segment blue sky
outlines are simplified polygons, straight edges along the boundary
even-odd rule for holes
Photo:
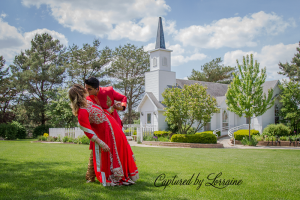
[[[283,1],[279,0],[266,1],[246,0],[191,0],[187,1],[179,0],[87,0],[11,0],[9,1],[0,1],[0,55],[4,56],[7,65],[11,64],[15,55],[19,54],[21,50],[30,49],[30,41],[36,33],[47,32],[67,46],[76,44],[80,46],[84,43],[92,43],[96,37],[101,41],[101,47],[107,46],[112,48],[129,43],[139,46],[144,46],[145,50],[150,50],[154,48],[158,19],[160,15],[163,19],[166,47],[172,50],[172,71],[176,72],[178,78],[185,78],[191,75],[192,69],[200,70],[201,65],[217,57],[221,57],[225,65],[236,66],[236,58],[242,63],[242,57],[250,53],[254,53],[254,59],[258,61],[261,67],[266,67],[268,75],[267,80],[283,79],[282,75],[277,75],[279,62],[290,62],[299,45],[300,37],[300,17],[299,13],[300,1],[294,0]]]

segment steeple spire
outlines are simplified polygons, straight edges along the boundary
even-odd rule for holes
[[[159,17],[158,26],[157,34],[156,43],[155,49],[160,49],[158,48],[165,49],[165,43],[163,30],[162,21],[161,17]]]

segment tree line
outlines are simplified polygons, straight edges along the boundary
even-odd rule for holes
[[[61,44],[59,40],[55,40],[51,35],[45,33],[35,35],[31,42],[31,48],[20,52],[20,54],[16,55],[11,65],[5,68],[5,58],[0,55],[0,123],[8,123],[14,120],[24,125],[27,129],[31,129],[39,125],[49,125],[55,127],[73,127],[77,125],[77,119],[72,115],[68,95],[68,90],[70,86],[76,83],[84,85],[84,80],[91,76],[98,78],[100,82],[100,86],[106,86],[111,85],[118,91],[124,94],[128,100],[128,106],[124,115],[125,123],[132,123],[139,116],[135,113],[134,108],[141,99],[144,92],[144,75],[150,68],[149,57],[148,53],[143,50],[143,47],[139,47],[129,44],[112,49],[105,47],[100,50],[100,41],[96,39],[92,45],[85,44],[81,47],[75,44],[67,48]]]

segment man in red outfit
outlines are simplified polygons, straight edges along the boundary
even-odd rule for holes
[[[99,105],[100,106],[104,109],[108,110],[120,125],[122,127],[124,126],[123,125],[117,112],[117,110],[123,111],[126,109],[127,103],[127,97],[115,91],[112,86],[106,87],[99,87],[99,81],[94,77],[90,77],[89,79],[85,80],[85,87],[89,94],[89,96],[93,101],[94,103]],[[119,101],[119,102],[115,104],[115,101]]]
[[[99,87],[99,80],[94,77],[90,77],[89,79],[85,80],[85,89],[88,91],[89,95],[89,100],[91,100],[96,104],[109,111],[120,126],[123,127],[123,125],[121,120],[117,112],[117,110],[123,111],[126,109],[127,103],[127,97],[115,91],[112,86],[106,87]],[[94,171],[93,158],[93,154],[91,153],[89,161],[88,168],[86,175],[86,178],[87,182],[94,182],[96,176]],[[90,150],[92,146],[90,142]],[[120,101],[116,104],[115,101]]]

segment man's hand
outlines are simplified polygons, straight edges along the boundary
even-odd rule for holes
[[[121,102],[117,102],[113,105],[113,109],[114,108],[117,110],[123,110],[123,106],[121,106]]]

